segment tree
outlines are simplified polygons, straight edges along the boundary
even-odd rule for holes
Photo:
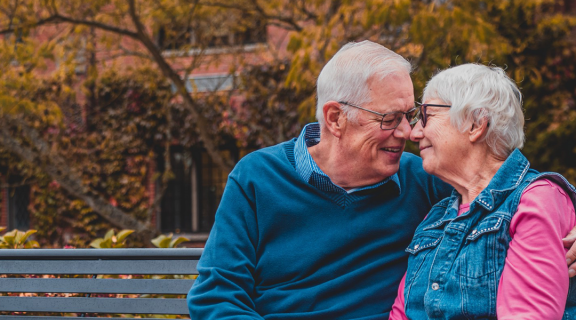
[[[0,80],[1,146],[55,181],[73,198],[81,199],[95,212],[120,228],[150,231],[145,209],[136,209],[130,205],[113,206],[109,197],[118,190],[109,179],[106,186],[88,181],[87,177],[103,177],[100,173],[68,165],[81,151],[101,148],[102,152],[90,153],[80,163],[91,157],[122,162],[139,157],[147,159],[166,152],[167,146],[175,139],[187,145],[201,144],[222,168],[229,170],[236,159],[223,156],[219,150],[223,145],[251,149],[273,144],[295,135],[303,123],[313,119],[315,108],[314,82],[324,64],[346,42],[367,39],[381,43],[412,61],[416,97],[436,70],[463,63],[474,62],[504,66],[524,90],[527,119],[527,156],[538,168],[558,170],[575,182],[576,174],[572,168],[576,146],[570,137],[575,133],[574,44],[573,38],[576,21],[568,3],[549,0],[478,1],[340,0],[323,1],[253,0],[168,0],[146,1],[93,0],[84,2],[57,0],[0,1],[0,34],[4,35],[0,55]],[[236,89],[225,93],[189,93],[188,75],[207,66],[220,67],[237,76]],[[134,133],[143,133],[127,122],[142,101],[142,94],[148,98],[155,89],[162,98],[153,112],[160,119],[152,125],[142,117],[142,123],[149,123],[150,136],[139,140]],[[249,30],[266,30],[282,30],[283,36],[269,39],[266,45],[246,53],[241,46],[234,46],[233,40],[252,36]],[[114,92],[120,78],[135,80],[118,90],[123,101],[109,102],[124,107],[104,118],[94,117],[94,110],[105,113],[103,88]],[[88,125],[83,130],[70,130],[69,110],[75,103],[86,104]],[[121,147],[109,141],[126,135],[148,153],[135,155],[128,152],[114,159]],[[78,76],[74,71],[83,66],[87,67],[86,76]],[[106,73],[108,69],[120,70],[124,78]],[[142,190],[120,189],[124,192],[142,195]],[[80,81],[86,83],[82,92],[73,84]],[[165,181],[170,178],[170,167],[162,175]],[[90,133],[93,140],[107,143],[90,144]],[[37,74],[43,74],[45,81],[36,80]],[[59,90],[47,90],[52,85]],[[125,65],[139,66],[131,69]]]
[[[38,81],[34,81],[34,76],[41,72],[40,68],[57,60],[61,65],[52,77],[74,80],[73,72],[78,66],[78,55],[85,51],[91,51],[87,55],[93,59],[96,54],[95,45],[108,46],[107,50],[118,56],[133,56],[144,66],[153,64],[171,84],[179,95],[178,106],[184,107],[188,116],[184,118],[192,122],[194,132],[214,161],[224,168],[229,169],[234,165],[231,159],[223,157],[215,144],[218,128],[205,114],[206,107],[198,105],[187,90],[186,75],[205,59],[200,51],[215,37],[209,31],[204,33],[204,41],[196,44],[200,52],[189,59],[170,64],[162,52],[163,48],[153,42],[153,33],[162,30],[174,30],[178,33],[165,31],[165,47],[170,47],[190,31],[189,15],[197,14],[199,21],[211,14],[197,9],[197,2],[173,1],[155,2],[150,5],[146,2],[96,1],[81,4],[74,1],[7,1],[0,4],[4,15],[0,33],[5,35],[3,61],[5,67],[10,71],[3,76],[5,87],[3,109],[14,113],[3,112],[4,125],[0,141],[5,149],[31,165],[37,165],[70,194],[86,202],[91,208],[110,222],[122,228],[131,228],[141,232],[154,233],[147,222],[150,217],[143,222],[124,212],[102,197],[101,193],[90,189],[75,168],[69,166],[70,160],[63,156],[62,141],[55,141],[61,138],[68,139],[61,115],[64,106],[54,100],[75,99],[72,93],[66,98],[58,97],[46,100],[29,98],[27,92],[40,90]],[[93,84],[99,79],[97,66],[93,63],[89,66],[88,77],[89,98],[93,105],[96,98]],[[163,114],[171,115],[173,104],[164,104]],[[80,50],[71,50],[71,45],[83,42],[85,47]],[[44,133],[51,129],[57,133],[51,141]],[[74,91],[73,86],[64,86],[65,91]],[[182,46],[181,51],[191,49],[189,44]],[[234,27],[241,30],[247,26],[240,25]],[[10,132],[8,124],[16,125]]]
[[[321,67],[346,42],[367,39],[381,43],[409,59],[415,67],[413,78],[417,98],[429,78],[438,70],[464,63],[474,63],[493,64],[505,67],[509,75],[522,88],[526,113],[526,146],[523,150],[536,169],[559,171],[575,184],[576,143],[572,138],[576,133],[576,79],[573,62],[576,54],[575,28],[576,24],[576,7],[568,1],[428,1],[360,1],[298,2],[306,5],[288,15],[295,31],[287,48],[293,54],[287,85],[297,92],[312,87]],[[314,99],[312,95],[300,105],[301,116],[307,120],[312,119],[315,110]],[[267,16],[277,16],[281,11],[272,12]],[[410,144],[407,149],[417,152]]]

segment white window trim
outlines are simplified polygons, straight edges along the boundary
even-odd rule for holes
[[[162,56],[167,58],[174,57],[185,57],[203,55],[211,55],[226,54],[242,52],[252,52],[263,49],[267,49],[268,47],[267,43],[258,43],[254,44],[250,44],[238,46],[232,46],[209,48],[204,49],[195,48],[188,50],[170,50],[170,49],[162,51]]]

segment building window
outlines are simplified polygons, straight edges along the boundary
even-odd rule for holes
[[[159,27],[157,34],[157,43],[159,48],[164,51],[177,51],[204,48],[210,49],[227,47],[255,45],[261,43],[266,43],[267,39],[267,33],[266,26],[257,21],[253,26],[245,26],[241,31],[234,31],[227,28],[225,22],[217,26],[204,23],[199,23],[195,26],[184,26],[180,28],[173,29],[169,29],[165,27]]]
[[[168,232],[185,233],[192,232],[192,216],[191,212],[193,203],[192,198],[192,179],[193,161],[191,153],[179,148],[173,147],[170,154],[171,167],[174,175],[173,179],[169,181],[163,196],[161,204],[161,210],[159,219],[160,225],[161,232]]]
[[[180,50],[193,43],[192,34],[191,28],[188,27],[179,32],[172,30],[168,30],[164,27],[161,27],[157,34],[157,41],[158,45],[161,50]]]
[[[216,211],[220,203],[229,172],[224,171],[214,163],[213,163],[207,153],[202,153],[202,164],[200,173],[200,177],[199,210],[196,221],[197,221],[197,230],[201,232],[209,232],[213,224]]]
[[[16,229],[24,231],[30,229],[30,217],[28,209],[29,201],[30,190],[29,186],[25,185],[26,186],[11,187],[8,191],[8,230]]]
[[[208,233],[212,227],[216,211],[220,202],[229,172],[224,171],[214,164],[206,152],[195,149],[191,150],[178,146],[173,146],[171,150],[171,165],[175,178],[168,182],[167,188],[161,202],[161,210],[158,217],[160,232],[193,233]]]
[[[85,37],[81,37],[77,42],[78,46],[74,56],[74,70],[77,75],[82,75],[86,74],[88,65],[87,62],[87,40]]]
[[[189,77],[186,84],[188,92],[205,92],[228,91],[236,89],[235,82],[235,76],[228,74],[213,74],[209,75],[194,75]]]

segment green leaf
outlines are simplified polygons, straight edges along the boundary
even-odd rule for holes
[[[19,245],[25,242],[23,241],[22,240],[22,239],[25,233],[23,231],[17,230],[16,233],[16,235],[14,239],[14,245]]]
[[[101,243],[102,247],[103,248],[112,248],[112,239],[106,239]]]
[[[170,248],[174,248],[180,244],[184,242],[189,241],[189,239],[181,236],[177,238],[172,240],[169,245]]]
[[[105,235],[104,239],[109,239],[111,240],[115,233],[114,229],[110,229]]]
[[[7,245],[11,246],[15,244],[15,238],[17,234],[18,230],[16,229],[6,233],[3,237],[5,242],[7,243]]]
[[[35,248],[39,248],[40,246],[38,242],[34,240],[31,240],[27,242],[24,246],[24,248],[29,249]]]
[[[117,235],[117,241],[118,243],[122,243],[128,235],[129,235],[136,231],[134,230],[127,229],[120,231]]]
[[[94,240],[89,244],[90,247],[97,248],[103,248],[102,245],[102,244],[104,241],[104,239],[103,238],[99,238]]]
[[[19,241],[21,242],[19,243],[24,243],[28,238],[31,235],[37,232],[37,230],[29,229],[31,230],[26,231],[21,237]]]
[[[159,236],[151,240],[151,241],[156,247],[161,248],[161,245],[162,241],[167,237],[164,235],[159,235]]]
[[[163,235],[161,235],[156,238],[152,240],[152,242],[156,247],[163,248],[168,248],[172,239],[172,234],[167,235],[169,236]]]

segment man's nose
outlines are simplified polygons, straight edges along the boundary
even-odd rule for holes
[[[402,138],[406,140],[410,139],[412,128],[409,122],[405,116],[403,116],[401,122],[395,130],[394,135],[399,138]]]

